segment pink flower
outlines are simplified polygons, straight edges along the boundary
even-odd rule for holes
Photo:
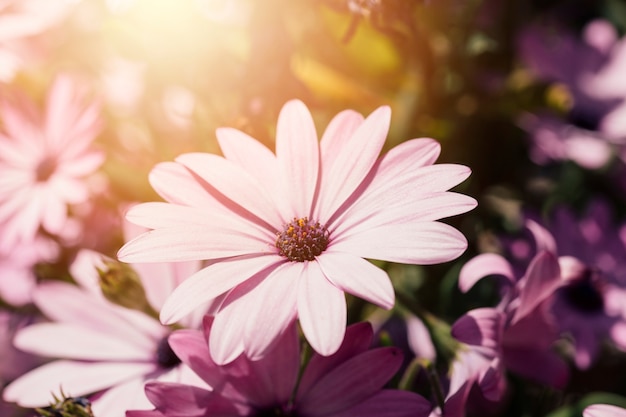
[[[36,264],[40,262],[49,262],[55,260],[58,255],[59,249],[56,243],[49,239],[42,236],[38,236],[31,242],[21,242],[7,251],[6,254],[0,253],[0,298],[4,301],[14,306],[22,306],[31,302],[34,289],[37,284],[37,279],[35,271]]]
[[[583,410],[583,417],[626,417],[626,409],[612,405],[604,404],[595,404],[587,407]]]
[[[348,327],[345,339],[338,350],[330,356],[313,355],[298,381],[301,362],[297,327],[293,323],[282,333],[274,347],[260,360],[252,361],[243,354],[227,365],[217,365],[211,358],[206,340],[217,336],[210,331],[214,318],[205,318],[204,333],[192,330],[176,331],[171,338],[172,347],[178,356],[194,370],[213,390],[209,390],[180,384],[155,382],[146,384],[146,393],[156,408],[153,412],[129,411],[126,417],[191,416],[219,415],[225,417],[278,415],[283,416],[336,417],[363,416],[381,417],[427,416],[430,410],[430,403],[419,395],[411,392],[383,388],[401,366],[402,356],[399,348],[389,347],[369,349],[374,334],[369,323],[361,323]]]
[[[20,242],[31,241],[41,227],[51,234],[58,235],[62,232],[68,216],[67,206],[85,201],[89,197],[88,187],[81,179],[96,170],[103,161],[104,155],[89,148],[100,130],[99,107],[96,103],[88,102],[73,80],[67,76],[59,76],[52,86],[47,97],[45,113],[41,116],[32,102],[17,93],[14,101],[3,100],[0,104],[0,115],[4,129],[0,136],[0,253]]]
[[[185,366],[180,366],[180,361],[169,347],[168,340],[171,328],[164,326],[156,319],[138,311],[125,308],[109,302],[103,295],[98,284],[98,275],[95,267],[106,269],[99,254],[89,251],[82,251],[70,270],[80,286],[59,282],[44,282],[35,289],[34,298],[35,305],[52,321],[28,326],[19,331],[15,338],[15,346],[27,352],[58,359],[24,374],[4,389],[3,399],[27,407],[46,406],[52,399],[52,393],[59,394],[59,388],[72,397],[101,392],[92,402],[95,415],[122,417],[126,409],[149,408],[149,402],[143,394],[144,382],[148,380],[177,381],[200,385],[200,380]],[[174,264],[151,264],[139,272],[146,288],[146,295],[154,308],[158,308],[169,291],[185,277],[199,268],[198,263],[178,263]],[[195,327],[201,325],[201,313],[180,324]]]
[[[475,200],[467,196],[446,191],[468,178],[470,171],[466,166],[447,164],[433,165],[441,149],[433,139],[416,139],[405,142],[379,158],[390,124],[390,109],[382,106],[365,119],[351,109],[340,113],[331,121],[319,144],[311,114],[302,102],[294,100],[284,106],[279,117],[276,136],[276,155],[245,133],[229,128],[218,129],[217,137],[224,156],[196,153],[180,155],[175,162],[157,165],[149,176],[153,187],[168,203],[145,203],[130,209],[126,219],[153,230],[126,244],[119,252],[119,259],[128,262],[178,261],[197,259],[209,260],[211,264],[191,277],[175,290],[161,311],[161,320],[167,323],[177,320],[203,301],[224,295],[225,299],[216,316],[209,348],[216,363],[228,363],[245,351],[251,358],[260,358],[279,335],[298,317],[306,337],[316,351],[326,356],[338,350],[344,335],[346,322],[345,291],[387,309],[394,305],[394,290],[386,272],[364,259],[369,258],[405,263],[432,264],[451,260],[463,253],[467,244],[465,237],[453,227],[436,220],[466,212],[476,206]]]

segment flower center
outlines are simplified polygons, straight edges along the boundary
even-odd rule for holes
[[[309,221],[308,217],[295,219],[286,225],[284,231],[277,234],[275,246],[279,249],[279,254],[294,262],[312,261],[327,248],[329,241],[329,233],[327,229],[318,222]]]
[[[580,278],[571,283],[564,288],[564,294],[566,299],[571,306],[583,312],[590,313],[599,312],[603,310],[604,306],[604,301],[602,287],[598,274],[588,268],[581,274]]]
[[[50,157],[46,157],[40,161],[37,166],[35,171],[36,181],[40,182],[44,182],[48,180],[52,175],[55,171],[57,167],[57,163],[55,159]]]
[[[182,362],[171,348],[168,341],[168,336],[161,339],[157,347],[157,362],[162,368],[169,369],[175,367]]]

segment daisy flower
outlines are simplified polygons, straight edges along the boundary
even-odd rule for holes
[[[403,364],[401,350],[395,347],[369,348],[372,342],[373,331],[369,323],[358,323],[349,327],[346,332],[346,338],[336,353],[329,356],[313,355],[298,379],[301,363],[298,332],[294,322],[285,330],[272,350],[260,360],[252,361],[243,354],[230,364],[219,366],[211,359],[206,340],[215,337],[211,330],[213,318],[206,316],[204,331],[184,330],[175,332],[171,339],[172,347],[179,357],[193,369],[213,390],[181,384],[156,382],[146,384],[146,392],[156,409],[152,411],[129,411],[126,417],[151,417],[202,416],[217,415],[225,417],[299,416],[322,417],[374,416],[379,417],[427,416],[431,410],[430,402],[413,392],[382,388]]]
[[[462,233],[451,226],[434,220],[470,211],[477,204],[473,198],[447,191],[469,177],[469,167],[451,164],[432,165],[441,151],[438,142],[426,138],[407,141],[378,158],[389,128],[391,113],[389,107],[381,107],[366,118],[351,110],[342,111],[333,119],[319,142],[311,114],[302,102],[293,99],[285,105],[279,115],[276,136],[276,155],[251,137],[233,128],[217,129],[217,138],[224,156],[202,153],[182,154],[175,162],[158,164],[149,175],[152,186],[167,202],[144,203],[134,207],[127,213],[127,219],[152,230],[127,243],[117,254],[123,262],[181,261],[198,259],[209,260],[210,265],[183,282],[168,299],[161,312],[161,321],[168,323],[178,320],[200,303],[224,294],[224,300],[216,314],[210,349],[215,362],[228,363],[245,351],[251,358],[259,358],[292,321],[298,318],[305,336],[317,352],[327,356],[338,349],[344,337],[346,322],[346,291],[389,310],[394,305],[394,290],[386,272],[363,258],[370,258],[401,263],[434,264],[454,259],[464,252],[468,243]]]
[[[96,268],[106,272],[107,267],[99,253],[83,250],[72,265],[71,272],[80,285],[58,282],[45,282],[36,287],[33,298],[35,304],[51,321],[28,326],[17,332],[14,341],[16,347],[26,352],[56,359],[19,377],[3,390],[3,399],[29,408],[47,406],[59,389],[73,397],[99,393],[93,400],[94,415],[122,417],[127,409],[149,408],[150,404],[144,394],[144,383],[148,380],[176,381],[204,385],[179,359],[171,350],[168,339],[172,329],[163,325],[155,318],[138,311],[122,307],[111,302],[103,296]],[[170,264],[153,264],[148,268],[136,268],[140,279],[146,286],[146,297],[153,308],[157,309],[167,293],[186,276],[199,268],[199,262]],[[203,313],[190,316],[180,325],[199,328]]]
[[[5,252],[19,242],[32,240],[41,226],[49,233],[57,235],[63,231],[68,216],[67,205],[84,202],[89,196],[88,188],[82,178],[94,172],[103,162],[105,156],[100,152],[91,149],[91,144],[101,129],[99,104],[87,100],[72,78],[63,74],[56,79],[47,96],[45,114],[40,114],[34,104],[25,97],[17,95],[15,100],[3,100],[0,104],[0,116],[3,128],[0,139],[0,252]]]

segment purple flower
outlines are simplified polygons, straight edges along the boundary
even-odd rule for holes
[[[300,377],[298,377],[301,364],[299,339],[295,322],[290,324],[263,358],[253,362],[243,354],[227,365],[217,365],[210,356],[207,340],[216,336],[211,334],[213,319],[207,316],[205,320],[204,333],[192,330],[177,331],[171,337],[172,348],[184,363],[188,364],[212,389],[206,389],[180,384],[155,382],[146,384],[146,393],[156,409],[152,411],[129,411],[126,417],[171,417],[178,416],[197,417],[211,415],[226,417],[296,416],[327,417],[374,416],[378,417],[427,416],[431,407],[429,402],[415,393],[382,388],[398,370],[403,360],[399,348],[389,347],[370,349],[373,333],[371,326],[367,323],[360,323],[347,327],[345,340],[334,354],[325,356],[314,353]]]

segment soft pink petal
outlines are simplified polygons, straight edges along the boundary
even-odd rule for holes
[[[118,360],[127,361],[135,360],[140,361],[148,361],[153,359],[153,349],[147,350],[125,339],[115,337],[110,334],[103,333],[99,330],[78,325],[58,323],[42,323],[25,327],[16,334],[14,341],[15,346],[22,350],[36,354],[51,357],[59,357],[82,360],[107,360],[114,361]],[[42,340],[47,341],[42,344]]]
[[[239,415],[236,408],[230,400],[223,397],[217,393],[193,386],[171,383],[153,383],[146,384],[146,394],[151,401],[161,413],[170,417],[203,417],[207,416],[226,417],[235,417]]]
[[[353,417],[357,416],[362,417],[425,417],[429,416],[432,406],[430,402],[423,397],[415,393],[407,391],[387,389],[379,392],[359,403],[345,410],[332,414],[332,417]]]
[[[257,257],[232,259],[213,264],[199,271],[181,283],[174,291],[166,301],[161,310],[160,317],[162,322],[168,324],[174,323],[191,312],[203,303],[212,299],[228,291],[259,273],[267,273],[283,261],[281,257],[275,256],[259,256]]]
[[[587,407],[583,410],[583,417],[626,417],[626,409],[612,405],[604,404],[595,404]]]
[[[556,257],[552,252],[544,251],[537,254],[533,259],[527,269],[524,279],[524,284],[519,297],[519,305],[512,321],[514,323],[527,315],[548,297],[562,284],[560,267]]]
[[[296,301],[298,286],[302,275],[292,263],[283,263],[277,267],[254,290],[255,294],[247,303],[248,318],[243,337],[246,355],[253,360],[260,359],[275,342],[278,336],[283,333],[296,317]]]
[[[454,259],[461,255],[467,248],[467,240],[463,234],[451,226],[440,222],[414,222],[406,224],[393,224],[364,230],[360,229],[356,230],[348,236],[343,236],[337,241],[331,240],[330,246],[333,252],[345,252],[354,254],[361,257],[402,263],[431,264],[446,262]]]
[[[417,358],[423,358],[434,362],[436,359],[436,349],[433,343],[432,338],[428,329],[422,320],[412,314],[405,318],[408,343],[411,350]]]
[[[163,162],[154,166],[149,175],[149,181],[154,190],[165,200],[171,203],[195,207],[200,207],[211,208],[211,212],[227,213],[228,212],[222,204],[212,195],[204,187],[184,165],[174,162]]]
[[[299,281],[297,304],[298,314],[303,333],[315,351],[326,356],[336,352],[344,338],[347,315],[347,310],[345,298],[343,291],[333,285],[325,276],[317,262],[304,262]]]
[[[316,258],[319,264],[325,277],[335,286],[345,292],[355,295],[381,307],[387,309],[393,307],[395,300],[394,290],[390,280],[386,272],[366,260],[352,254],[327,251]]]
[[[237,216],[208,212],[206,207],[192,207],[168,203],[156,202],[148,202],[133,206],[126,213],[126,219],[135,224],[151,229],[185,226],[192,226],[205,229],[214,228],[214,235],[230,235],[235,234],[247,239],[260,241],[266,244],[275,241],[275,234],[255,224]],[[214,236],[211,236],[211,240],[215,240]]]
[[[189,329],[177,330],[169,336],[168,341],[172,349],[183,363],[188,366],[211,387],[216,387],[223,381],[223,372],[212,360],[209,352],[208,343],[204,333],[199,330]]]
[[[344,362],[318,380],[307,392],[300,392],[296,399],[297,407],[303,415],[318,416],[324,416],[345,410],[370,397],[384,386],[398,370],[402,362],[402,354],[399,348],[392,347],[386,347],[367,351]]]
[[[149,410],[153,408],[144,391],[145,382],[144,378],[133,378],[108,389],[102,394],[92,401],[92,410],[95,416],[124,416],[126,410],[139,409]]]
[[[218,128],[216,132],[217,139],[224,156],[229,160],[236,163],[242,168],[246,170],[250,175],[258,179],[260,183],[264,185],[267,191],[273,193],[279,178],[278,168],[276,156],[266,147],[260,142],[241,131],[230,128]]]
[[[117,255],[119,260],[130,263],[139,262],[172,262],[215,259],[245,255],[270,255],[277,252],[276,248],[271,244],[264,242],[259,239],[251,239],[247,236],[230,229],[221,229],[222,233],[227,230],[232,233],[221,234],[217,239],[216,228],[197,225],[183,224],[179,226],[152,230],[128,242],[119,250]]]
[[[490,275],[498,275],[507,278],[510,284],[514,285],[516,281],[512,267],[506,259],[499,254],[491,253],[485,253],[477,256],[468,261],[462,268],[459,274],[459,287],[462,292],[467,292],[481,279]]]
[[[543,250],[551,252],[557,254],[557,246],[554,238],[549,231],[535,221],[528,219],[525,223],[525,227],[531,232],[536,242],[538,252]]]
[[[318,183],[319,157],[319,148],[318,139],[314,123],[310,113],[306,106],[300,100],[291,100],[284,105],[279,115],[276,134],[276,155],[281,171],[281,175],[286,181],[286,189],[291,207],[284,207],[287,219],[309,216],[313,208],[314,197]]]
[[[278,227],[284,223],[283,219],[272,199],[264,189],[263,184],[256,178],[251,175],[236,164],[222,157],[206,153],[189,153],[178,156],[175,160],[195,173],[213,189],[240,208],[239,214],[253,221],[260,221],[265,224]]]
[[[254,301],[256,287],[265,280],[268,273],[266,270],[265,274],[257,274],[231,290],[225,298],[215,318],[211,331],[212,336],[209,340],[209,347],[213,360],[218,364],[223,365],[231,362],[241,354],[244,350],[244,337],[245,329],[249,320],[249,307]]]
[[[28,408],[47,406],[51,399],[51,393],[58,393],[61,388],[65,394],[75,396],[87,395],[115,385],[127,380],[140,377],[156,370],[156,365],[152,363],[139,363],[109,362],[101,363],[79,362],[60,360],[42,366],[21,376],[4,389],[3,397],[6,401],[15,402],[24,407]]]
[[[322,164],[319,208],[318,212],[325,218],[329,218],[336,211],[361,183],[377,160],[384,144],[389,128],[391,116],[391,110],[387,105],[377,109],[362,122],[361,116],[353,113],[341,113],[333,119],[322,140],[321,146]],[[346,133],[354,131],[350,136]]]

